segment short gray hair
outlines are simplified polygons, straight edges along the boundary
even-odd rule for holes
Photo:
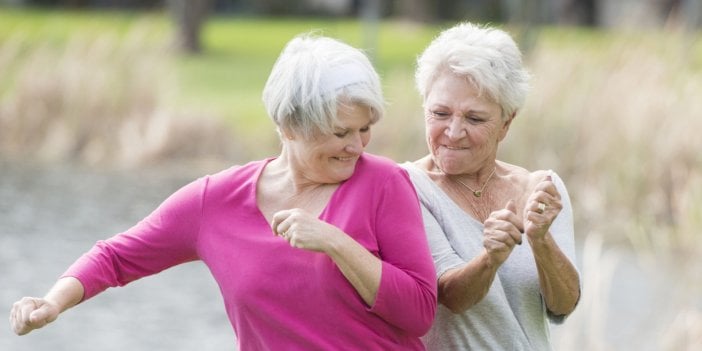
[[[529,89],[529,75],[522,63],[521,53],[513,39],[505,32],[499,29],[487,27],[482,27],[469,23],[462,23],[440,33],[438,37],[434,39],[417,60],[417,67],[415,75],[417,88],[425,100],[431,86],[440,74],[447,71],[455,75],[466,78],[474,84],[479,91],[487,93],[488,97],[501,106],[502,110],[502,117],[506,118],[522,107]]]
[[[333,133],[334,126],[337,121],[337,109],[346,104],[357,104],[369,107],[371,114],[371,124],[376,122],[384,115],[384,101],[379,77],[366,55],[361,51],[337,40],[327,37],[305,34],[294,38],[288,43],[274,65],[263,91],[262,98],[268,114],[280,129],[293,131],[309,138],[316,132],[327,134]]]

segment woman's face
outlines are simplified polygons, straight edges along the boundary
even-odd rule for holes
[[[424,102],[426,134],[428,146],[433,157],[435,164],[448,174],[475,173],[488,164],[492,165],[496,156],[498,144],[506,134],[511,120],[505,121],[501,118],[502,108],[486,96],[479,96],[477,88],[466,79],[449,73],[443,73],[435,81],[431,87]]]
[[[341,182],[351,177],[355,169],[356,162],[364,150],[370,139],[371,113],[370,108],[355,104],[349,104],[338,109],[338,123],[335,127],[333,134],[318,134],[308,140],[298,136],[288,142],[292,165],[297,171],[302,172],[305,178],[317,183],[333,184]]]

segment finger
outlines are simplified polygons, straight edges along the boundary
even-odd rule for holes
[[[44,304],[34,311],[29,315],[29,322],[37,328],[40,328],[52,321],[53,321],[51,308],[48,304]]]
[[[19,310],[17,306],[18,304],[17,302],[13,304],[13,305],[10,316],[10,323],[12,327],[13,332],[17,333],[18,335],[20,330],[19,325],[19,321],[20,319]]]
[[[274,213],[271,225],[272,230],[275,235],[279,235],[285,232],[285,228],[280,227],[280,226],[290,215],[292,213],[291,210],[282,210],[275,213]]]
[[[19,335],[23,335],[27,333],[32,330],[31,326],[31,322],[29,320],[29,316],[32,310],[27,308],[27,306],[33,306],[33,302],[30,301],[29,298],[24,298],[13,305],[13,309],[12,324],[14,332]]]
[[[19,315],[23,323],[30,323],[29,317],[33,311],[37,309],[37,304],[34,298],[25,297],[20,300],[19,307]]]
[[[551,176],[547,176],[545,179],[538,183],[536,187],[535,188],[534,192],[540,192],[538,191],[544,192],[550,196],[556,198],[560,199],[560,194],[557,189],[554,182],[552,180]]]
[[[507,203],[505,207],[507,210],[515,214],[516,216],[516,212],[517,210],[516,205],[514,201],[510,199]]]
[[[488,238],[501,242],[510,247],[521,244],[521,234],[517,228],[513,224],[506,222],[502,222],[500,223],[496,223],[487,230],[484,235]]]
[[[514,227],[519,232],[523,232],[523,224],[521,218],[516,214],[517,210],[515,202],[513,200],[509,200],[504,209],[493,211],[484,224],[486,227],[489,219],[493,223],[506,222],[510,227]],[[501,229],[506,231],[512,228],[506,227],[500,227]]]

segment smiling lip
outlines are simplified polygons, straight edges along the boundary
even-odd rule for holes
[[[356,157],[355,156],[352,156],[348,157],[334,157],[334,159],[344,162],[352,161],[356,159]]]
[[[457,147],[445,145],[443,147],[450,150],[466,150],[469,148],[465,147]]]

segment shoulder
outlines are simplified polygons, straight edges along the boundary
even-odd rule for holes
[[[537,170],[531,171],[519,166],[507,163],[502,161],[498,161],[498,165],[502,170],[503,174],[515,187],[530,191],[534,189],[538,183],[545,179],[547,176],[551,176],[554,183],[562,185],[562,181],[558,174],[552,170]]]
[[[388,158],[368,153],[363,153],[358,161],[356,171],[360,175],[366,177],[372,177],[378,179],[392,177],[399,175],[408,178],[406,170],[401,167],[392,160]]]
[[[554,171],[550,169],[544,170],[538,170],[530,171],[524,168],[499,161],[499,165],[502,169],[513,189],[522,193],[525,197],[534,191],[538,184],[550,176],[556,188],[562,197],[566,197],[569,195],[565,184],[561,177]]]
[[[271,159],[260,160],[252,161],[243,165],[235,165],[213,174],[202,177],[201,180],[205,182],[210,191],[214,191],[232,189],[232,186],[246,184],[256,179],[258,175],[265,165]]]

